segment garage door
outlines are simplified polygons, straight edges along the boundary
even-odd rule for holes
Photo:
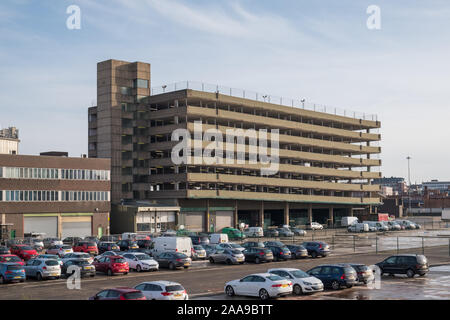
[[[216,231],[220,231],[222,229],[226,227],[234,227],[233,220],[233,211],[217,211],[215,212],[216,220],[215,218],[216,224]]]
[[[184,223],[185,229],[196,232],[199,232],[204,231],[203,228],[204,224],[205,212],[184,212],[183,211],[182,216]]]
[[[24,216],[24,233],[45,233],[47,237],[57,237],[58,230],[57,228],[58,224],[57,217],[28,217]]]
[[[62,239],[69,237],[79,237],[83,238],[87,236],[92,236],[92,224],[91,217],[62,217]]]

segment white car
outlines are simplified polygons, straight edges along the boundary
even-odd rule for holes
[[[245,248],[238,244],[230,242],[226,242],[228,243],[220,243],[215,247],[222,249],[229,249],[233,250],[234,249],[238,250],[242,252],[246,249]]]
[[[134,252],[136,253],[126,253],[122,255],[128,263],[130,269],[134,269],[138,272],[143,271],[156,271],[160,268],[158,262],[148,255],[144,253]]]
[[[262,300],[266,300],[272,298],[279,297],[291,294],[293,289],[292,286],[292,282],[275,274],[265,273],[258,274],[252,274],[240,279],[230,281],[226,283],[224,289],[226,294],[231,297],[235,295],[244,296],[253,296],[258,297]]]
[[[63,256],[62,261],[64,263],[69,260],[74,259],[82,259],[87,261],[91,264],[93,263],[94,259],[90,254],[81,252],[72,252],[74,253],[69,253]]]
[[[148,300],[188,300],[188,295],[186,291],[182,285],[178,283],[174,282],[166,281],[154,281],[152,282],[144,282],[136,286],[135,285],[135,289],[140,290],[143,294]]]
[[[300,269],[290,268],[278,268],[274,269],[269,269],[268,272],[279,276],[287,279],[293,282],[293,293],[297,295],[309,293],[322,291],[324,290],[324,286],[321,280],[308,274]]]
[[[307,224],[307,229],[314,230],[321,230],[323,229],[323,225],[320,224],[316,222],[312,222],[309,224]]]
[[[46,250],[46,254],[52,254],[57,255],[62,258],[67,254],[69,253],[73,253],[73,250],[71,246],[67,245],[55,245],[50,247]]]

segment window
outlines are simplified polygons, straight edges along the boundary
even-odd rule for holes
[[[149,88],[149,82],[148,80],[140,79],[135,79],[133,84],[134,86],[134,88],[145,88],[145,89]]]
[[[125,87],[120,87],[120,93],[123,95],[131,95],[131,88]]]

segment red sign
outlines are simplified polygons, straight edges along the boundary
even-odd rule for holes
[[[387,214],[383,214],[379,213],[378,216],[378,221],[388,221],[389,219],[389,215]]]

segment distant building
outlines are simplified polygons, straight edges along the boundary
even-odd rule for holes
[[[0,154],[19,154],[19,130],[14,127],[8,127],[10,128],[1,129],[0,132]]]
[[[391,187],[393,190],[393,194],[398,194],[400,195],[405,194],[408,192],[408,188],[404,178],[400,177],[382,177],[384,178],[375,179],[373,180],[373,184],[375,184],[387,187]]]
[[[386,186],[382,186],[381,188],[381,192],[382,196],[393,196],[394,194],[393,188],[391,187]]]
[[[427,190],[438,190],[441,192],[446,192],[450,191],[450,181],[444,181],[432,180],[429,182],[422,182],[423,188],[427,188]]]

